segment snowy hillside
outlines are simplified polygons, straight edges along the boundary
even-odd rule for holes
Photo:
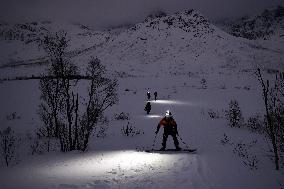
[[[35,188],[66,188],[182,188],[209,189],[242,188],[246,189],[257,188],[284,188],[283,169],[279,171],[274,170],[271,147],[263,133],[251,131],[247,125],[249,118],[260,116],[261,121],[265,112],[259,82],[255,74],[256,68],[260,68],[266,78],[274,78],[274,74],[284,69],[284,38],[276,34],[274,39],[262,40],[250,40],[230,35],[212,24],[197,11],[191,10],[176,13],[172,15],[163,15],[156,17],[149,17],[143,22],[128,28],[122,28],[104,31],[94,31],[90,27],[78,24],[41,22],[29,23],[19,25],[7,24],[0,25],[0,79],[44,74],[50,62],[48,56],[38,42],[46,34],[65,29],[70,39],[67,56],[84,72],[87,62],[93,57],[98,57],[108,70],[109,77],[117,77],[119,85],[118,92],[119,102],[104,113],[108,120],[97,127],[90,140],[87,153],[77,151],[61,153],[55,145],[50,152],[42,151],[35,153],[30,152],[37,141],[32,137],[37,129],[43,125],[38,113],[40,101],[39,80],[5,81],[0,82],[0,131],[10,126],[18,136],[17,155],[11,166],[6,168],[4,160],[0,158],[0,189]],[[162,140],[162,129],[155,140],[155,132],[158,122],[169,108],[178,124],[180,147],[198,148],[196,153],[148,153],[140,150],[152,148],[160,149]],[[241,109],[244,123],[241,128],[231,128],[228,124],[226,113],[229,108],[229,101],[236,99]],[[152,109],[149,116],[144,111],[147,90],[151,92]],[[168,138],[168,148],[174,148],[172,137]],[[158,91],[158,101],[153,100],[153,91]],[[130,135],[125,135],[125,129],[131,127]],[[86,94],[79,98],[83,104],[83,98]]]
[[[151,73],[152,66],[159,64],[160,68],[156,73],[184,74],[188,74],[188,70],[183,68],[187,66],[198,69],[202,68],[204,70],[214,68],[242,68],[242,70],[254,69],[259,66],[265,69],[276,69],[282,66],[283,52],[282,38],[276,42],[276,38],[273,43],[265,42],[252,42],[245,40],[234,38],[208,22],[200,13],[194,10],[190,10],[177,13],[173,15],[166,15],[156,18],[147,18],[144,23],[137,24],[129,29],[111,30],[99,32],[92,30],[86,26],[82,25],[71,25],[58,23],[40,22],[12,25],[1,25],[0,29],[1,33],[3,50],[1,62],[2,66],[30,65],[34,65],[42,63],[46,61],[44,57],[37,41],[49,31],[53,32],[63,30],[67,31],[70,38],[70,57],[76,57],[97,56],[105,62],[107,66],[119,65],[120,72],[127,72],[127,74],[137,74],[137,72]],[[210,65],[207,61],[210,56]],[[30,48],[25,48],[28,44]],[[276,55],[271,55],[272,51]]]
[[[284,37],[283,32],[284,34],[284,7],[278,6],[277,8],[263,11],[261,14],[251,17],[244,17],[238,20],[226,21],[222,23],[219,23],[222,28],[229,33],[235,36],[239,37],[243,37],[249,39],[268,39],[272,37],[282,38]]]
[[[283,59],[283,46],[272,47],[275,51],[276,55],[272,58],[267,59],[267,54],[271,54],[270,46],[262,48],[262,44],[257,44],[244,40],[234,38],[208,22],[201,14],[196,11],[192,10],[177,13],[173,15],[156,18],[147,20],[143,23],[138,24],[127,30],[111,37],[108,43],[94,51],[98,56],[111,65],[118,65],[121,69],[129,74],[132,74],[144,72],[146,74],[153,73],[148,70],[153,70],[153,66],[159,65],[160,67],[154,74],[169,74],[173,75],[182,74],[189,74],[186,68],[195,69],[203,69],[203,71],[215,68],[235,68],[244,70],[255,69],[256,66],[266,68],[276,68],[280,66]],[[258,59],[262,62],[256,62],[254,58]],[[207,61],[210,56],[210,62]],[[273,64],[267,62],[273,61]]]

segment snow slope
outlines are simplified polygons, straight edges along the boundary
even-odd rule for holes
[[[283,38],[284,26],[283,18],[284,16],[284,7],[280,6],[277,7],[273,9],[267,9],[265,10],[261,13],[254,16],[247,17],[243,17],[239,19],[235,20],[218,22],[216,23],[226,31],[231,34],[238,37],[243,37],[249,39],[266,39],[277,38],[275,39]]]
[[[117,32],[107,31],[96,32],[78,25],[60,25],[71,35],[70,58],[83,69],[90,56],[97,56],[119,80],[119,103],[106,112],[109,122],[105,137],[97,137],[99,131],[95,132],[89,147],[89,151],[85,153],[77,152],[64,153],[54,152],[31,156],[28,152],[29,144],[25,136],[41,124],[37,114],[39,100],[38,81],[13,81],[0,83],[0,128],[11,126],[22,139],[18,154],[19,163],[7,168],[2,164],[0,171],[0,186],[5,189],[14,188],[178,188],[237,188],[283,188],[283,172],[278,172],[273,169],[268,145],[263,135],[252,133],[245,128],[240,129],[228,127],[224,114],[230,100],[237,99],[246,119],[257,113],[263,113],[263,105],[259,85],[253,73],[256,67],[261,67],[267,77],[274,77],[266,71],[283,70],[284,48],[282,44],[271,41],[250,41],[246,39],[233,37],[211,24],[197,11],[192,10],[150,19],[131,28]],[[171,110],[177,123],[181,137],[189,146],[198,148],[197,154],[154,154],[136,151],[135,148],[152,148],[157,123],[167,109]],[[42,73],[49,62],[38,64],[39,58],[46,58],[36,43],[31,43],[26,46],[22,42],[1,40],[1,49],[10,44],[12,49],[5,52],[7,58],[14,49],[24,54],[18,56],[24,64],[20,65],[15,61],[8,61],[3,57],[1,64],[8,65],[0,69],[1,77],[9,77]],[[147,116],[143,110],[146,102],[146,93],[149,89],[151,93],[158,91],[158,101],[152,101],[152,113]],[[239,142],[252,146],[247,148],[247,158],[241,158],[234,150]],[[120,132],[127,124],[141,133],[133,136],[125,136]],[[122,112],[129,113],[129,120],[117,120],[114,115]],[[31,61],[21,49],[29,45],[34,46],[26,49],[31,51],[31,57],[38,61]],[[155,143],[155,148],[160,148],[162,137],[161,131]],[[15,111],[19,117],[11,120],[6,117]],[[248,165],[253,159],[255,155],[257,159],[256,168]],[[208,115],[210,111],[216,112],[219,118],[213,119]],[[174,148],[173,142],[169,136],[168,148]],[[51,23],[50,30],[57,28],[55,23]],[[203,77],[206,81],[206,87],[200,83]],[[225,133],[229,141],[223,144]],[[181,141],[181,147],[186,147]]]
[[[153,70],[153,66],[159,65],[161,69],[156,69],[156,74],[161,73],[174,75],[175,74],[187,74],[188,70],[183,68],[209,70],[215,68],[230,68],[255,69],[256,66],[265,67],[283,67],[283,45],[278,44],[280,49],[273,52],[277,55],[272,55],[274,59],[271,58],[270,46],[266,49],[260,44],[251,43],[247,40],[239,39],[233,37],[225,33],[211,24],[197,11],[192,10],[177,13],[173,15],[147,20],[143,23],[137,25],[111,38],[108,43],[95,51],[98,56],[110,65],[119,65],[119,67],[129,74],[133,72],[136,73],[144,72],[145,74],[154,72],[148,70]],[[255,59],[262,60],[258,63]],[[269,61],[273,61],[273,63],[266,63]]]

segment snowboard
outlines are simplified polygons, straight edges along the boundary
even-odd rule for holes
[[[173,149],[160,150],[156,149],[143,149],[145,150],[140,150],[142,151],[150,153],[161,153],[165,154],[178,153],[194,153],[198,150],[196,149],[183,149],[179,150]]]

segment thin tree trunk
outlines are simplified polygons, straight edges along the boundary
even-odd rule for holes
[[[78,102],[78,92],[76,98],[76,99],[75,118],[75,131],[74,136],[73,147],[71,148],[75,149],[77,145],[78,141],[78,105],[79,107]],[[77,150],[79,150],[78,148]]]
[[[4,151],[5,155],[4,153],[5,159],[5,160],[7,167],[9,166],[8,157],[8,151],[7,142],[7,138],[5,138],[4,141]]]
[[[263,79],[261,74],[260,69],[256,70],[258,71],[257,74],[260,82],[261,82],[263,94],[263,98],[264,100],[266,113],[269,130],[269,133],[268,133],[271,139],[273,149],[274,157],[274,161],[276,170],[279,170],[279,159],[277,143],[275,134],[274,130],[274,126],[272,120],[271,115],[269,111],[268,97],[269,87],[269,82],[267,79],[266,85]]]
[[[277,147],[275,134],[273,129],[273,125],[270,114],[268,108],[268,100],[266,95],[265,99],[265,103],[267,118],[268,125],[270,133],[270,135],[272,143],[274,155],[274,159],[275,165],[276,170],[279,170],[279,162],[278,147]]]

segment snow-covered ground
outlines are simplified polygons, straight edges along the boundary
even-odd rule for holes
[[[195,11],[191,13],[182,12],[175,15],[138,24],[134,28],[119,32],[100,32],[88,31],[91,35],[80,35],[87,30],[73,25],[65,27],[71,35],[70,57],[82,70],[91,56],[98,56],[111,73],[118,77],[119,85],[119,103],[106,112],[109,122],[105,137],[99,137],[94,133],[87,152],[72,152],[66,153],[52,152],[39,155],[30,155],[27,150],[29,146],[25,138],[27,132],[31,132],[42,124],[37,115],[39,100],[38,81],[12,81],[0,83],[0,128],[12,127],[22,139],[18,154],[18,163],[7,169],[1,161],[0,178],[0,188],[8,189],[21,188],[193,188],[197,189],[242,188],[281,188],[284,184],[283,172],[275,171],[270,157],[269,146],[263,135],[253,133],[245,128],[229,128],[224,113],[231,99],[236,99],[239,103],[245,119],[258,113],[262,114],[264,110],[259,84],[253,71],[257,67],[263,68],[264,73],[268,70],[283,69],[284,49],[283,43],[259,40],[253,41],[230,36],[208,22]],[[18,41],[0,40],[1,48],[8,49],[1,58],[1,65],[9,63],[15,67],[4,66],[0,70],[1,77],[25,76],[36,75],[43,72],[48,64],[30,64],[34,61],[23,61],[26,65],[16,66],[18,59],[24,60],[44,57],[42,50],[35,44],[30,44],[31,48]],[[196,153],[173,153],[165,154],[141,152],[135,149],[152,148],[156,126],[167,109],[171,110],[178,125],[180,136],[190,147],[198,149]],[[143,111],[146,101],[146,94],[148,90],[152,93],[158,91],[158,101],[152,101],[152,110],[149,116]],[[241,158],[234,149],[238,143],[247,143],[247,157]],[[128,124],[141,133],[133,136],[124,136],[120,130]],[[129,120],[116,120],[114,115],[122,112],[129,113]],[[161,130],[155,143],[155,148],[161,148],[162,134]],[[220,118],[212,119],[209,115],[210,110],[216,112]],[[255,156],[258,161],[255,167],[247,165]],[[16,119],[11,120],[6,117],[16,111]],[[168,148],[174,148],[172,138],[168,138]],[[206,81],[206,87],[201,84],[203,77]],[[224,143],[224,133],[228,138],[228,142]],[[33,52],[29,57],[28,49]],[[180,141],[182,148],[187,147]],[[20,58],[13,56],[17,53]],[[192,25],[183,25],[185,22]],[[264,75],[272,77],[269,73]],[[173,24],[167,24],[171,20]]]

